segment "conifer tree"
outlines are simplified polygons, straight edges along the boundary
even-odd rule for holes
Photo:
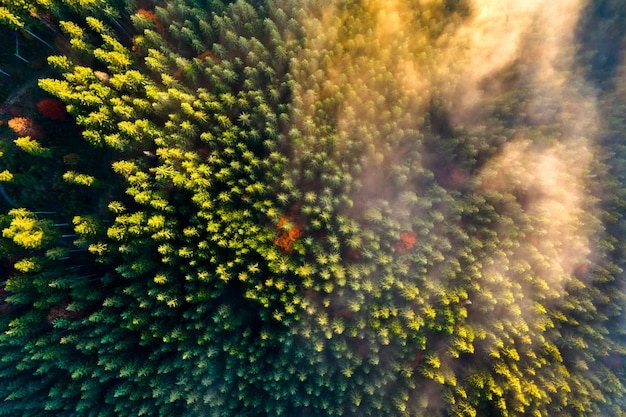
[[[598,184],[557,163],[584,161],[565,144],[571,107],[554,104],[540,121],[520,116],[540,92],[538,78],[523,76],[526,54],[505,73],[494,75],[499,86],[484,107],[486,127],[454,119],[455,104],[445,86],[436,82],[415,94],[406,73],[457,76],[441,51],[454,47],[451,38],[471,12],[467,2],[398,2],[393,6],[356,2],[288,1],[143,1],[136,5],[122,1],[68,0],[46,8],[56,16],[67,45],[48,61],[55,73],[38,81],[44,92],[63,102],[68,116],[54,118],[34,105],[1,130],[0,177],[6,210],[1,217],[0,360],[0,414],[14,415],[298,416],[302,415],[397,416],[617,415],[624,406],[624,320],[622,191],[624,183],[620,145],[607,138],[602,149],[617,156],[583,164],[602,178]],[[560,168],[553,178],[588,196],[563,218],[549,204],[558,201],[531,170],[544,161]],[[623,130],[619,111],[623,96],[606,96],[614,136]],[[385,25],[400,10],[410,10],[408,22],[388,33]],[[564,95],[581,98],[577,91],[559,90]]]

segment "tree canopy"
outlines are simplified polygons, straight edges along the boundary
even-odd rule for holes
[[[621,415],[626,407],[625,275],[624,168],[624,67],[598,84],[586,38],[569,35],[588,24],[568,21],[574,9],[582,16],[587,10],[576,2],[533,14],[516,8],[486,17],[483,1],[383,2],[353,1],[65,0],[57,2],[4,2],[0,8],[0,23],[9,31],[29,26],[54,48],[36,76],[38,87],[17,84],[0,110],[0,383],[0,415],[117,416],[562,416]],[[513,30],[496,30],[505,19],[521,24]],[[550,31],[543,20],[552,12],[559,23]],[[15,33],[28,45],[28,34]]]

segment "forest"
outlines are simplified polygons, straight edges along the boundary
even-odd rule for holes
[[[563,0],[558,2],[489,0],[0,0],[0,171],[0,416],[164,416],[546,417],[626,416],[626,6],[621,0]]]

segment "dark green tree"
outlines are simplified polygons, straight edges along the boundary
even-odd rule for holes
[[[397,416],[619,415],[624,407],[623,195],[624,179],[620,140],[607,138],[596,152],[579,131],[589,132],[563,97],[587,104],[579,72],[567,72],[568,85],[547,96],[540,118],[530,112],[546,86],[532,68],[534,44],[480,88],[490,91],[476,114],[454,114],[459,102],[451,91],[465,87],[446,54],[465,56],[454,40],[473,12],[465,1],[377,5],[365,2],[279,1],[69,1],[41,6],[59,19],[60,51],[48,59],[52,74],[38,80],[43,91],[65,103],[68,119],[52,121],[25,107],[20,120],[0,126],[2,202],[0,253],[0,352],[0,415],[300,416],[304,415]],[[620,136],[622,95],[605,95],[612,136]]]

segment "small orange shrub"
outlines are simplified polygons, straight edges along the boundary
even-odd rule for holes
[[[14,117],[8,121],[8,125],[17,135],[22,136],[30,136],[33,140],[42,136],[42,132],[39,126],[36,125],[31,119],[24,117]]]
[[[400,239],[395,246],[397,251],[401,253],[405,253],[412,249],[415,244],[417,240],[417,232],[413,231],[408,232],[406,231],[400,233]]]
[[[293,249],[293,244],[295,240],[304,235],[304,230],[302,226],[294,221],[292,217],[288,216],[282,216],[276,226],[278,230],[278,237],[274,240],[274,244],[278,246],[286,252],[291,253]],[[285,228],[286,224],[290,224],[290,228]]]
[[[163,36],[167,33],[163,24],[155,14],[151,11],[144,9],[138,9],[136,13],[137,15],[141,15],[142,16],[148,20],[150,20],[155,26],[156,31]]]

